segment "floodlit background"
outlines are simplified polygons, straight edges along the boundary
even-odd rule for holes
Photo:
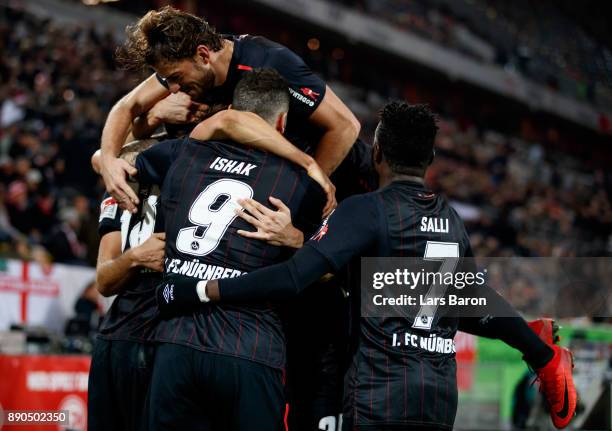
[[[206,18],[222,32],[260,34],[290,47],[319,73],[361,120],[363,140],[371,142],[379,108],[391,97],[431,105],[441,118],[435,161],[428,173],[428,186],[445,194],[466,222],[476,256],[581,257],[612,256],[612,31],[612,3],[592,0],[316,0],[190,1],[0,0],[0,257],[0,405],[13,409],[38,397],[54,409],[67,405],[78,419],[74,428],[84,427],[88,358],[97,320],[103,309],[93,284],[98,241],[97,222],[103,184],[90,168],[89,157],[98,148],[102,125],[113,103],[144,77],[115,69],[113,54],[126,25],[148,10],[170,3]],[[540,399],[520,355],[496,341],[458,336],[460,398],[457,429],[549,428],[549,420],[537,406]],[[610,391],[612,334],[609,318],[585,316],[562,321],[562,341],[573,349],[576,357],[576,383],[582,404],[574,425],[592,429],[611,429]],[[511,287],[514,298],[532,298],[543,293],[524,278]],[[599,290],[610,291],[610,280],[600,280]],[[582,295],[589,297],[588,285]]]

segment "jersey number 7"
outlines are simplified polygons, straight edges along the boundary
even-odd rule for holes
[[[427,241],[424,257],[424,260],[433,261],[441,261],[442,263],[438,272],[445,274],[454,272],[458,263],[459,253],[459,247],[458,243],[448,242]],[[425,305],[421,305],[419,312],[415,318],[412,328],[431,330],[438,304],[434,301],[427,301],[431,298],[439,298],[443,297],[446,291],[446,285],[437,283],[435,282],[430,286],[424,301]],[[432,305],[427,304],[432,303]]]

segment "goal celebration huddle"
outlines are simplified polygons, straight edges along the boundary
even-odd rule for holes
[[[93,351],[88,390],[88,427],[93,430],[453,430],[458,403],[457,370],[453,340],[458,331],[495,339],[520,351],[526,364],[535,372],[554,427],[565,428],[574,416],[577,398],[572,377],[572,352],[556,344],[555,325],[550,318],[527,322],[492,288],[481,286],[488,312],[478,316],[458,317],[440,300],[437,307],[405,316],[361,317],[361,257],[417,258],[437,261],[474,257],[463,221],[443,195],[430,191],[424,176],[435,159],[437,117],[428,106],[397,100],[381,105],[373,143],[359,139],[360,122],[333,90],[312,71],[299,56],[281,44],[256,35],[222,35],[200,17],[167,7],[151,11],[127,28],[127,37],[115,56],[121,67],[154,72],[118,101],[110,111],[103,130],[100,149],[91,160],[94,168],[102,177],[108,191],[100,205],[97,287],[104,296],[116,296],[102,323]],[[426,349],[418,340],[436,337],[440,348]],[[455,290],[455,300],[462,301],[461,290]]]

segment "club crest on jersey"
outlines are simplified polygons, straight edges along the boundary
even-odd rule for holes
[[[168,303],[173,300],[174,300],[173,293],[174,285],[172,284],[166,284],[163,290],[163,294],[164,300]]]
[[[422,232],[449,233],[449,220],[446,218],[422,217],[421,222],[420,230]]]

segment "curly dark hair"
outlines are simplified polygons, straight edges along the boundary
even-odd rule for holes
[[[127,69],[142,69],[158,64],[163,61],[179,60],[195,56],[197,45],[204,45],[213,51],[219,51],[223,45],[223,40],[216,30],[203,19],[191,14],[175,9],[169,5],[159,10],[153,10],[144,15],[137,23],[126,27],[127,38],[123,45],[116,51],[116,58],[119,65]]]
[[[388,164],[392,170],[399,173],[406,168],[426,168],[432,160],[435,137],[438,129],[436,116],[426,104],[411,104],[401,101],[392,101],[384,106],[379,113],[380,121],[376,131],[376,139]]]

